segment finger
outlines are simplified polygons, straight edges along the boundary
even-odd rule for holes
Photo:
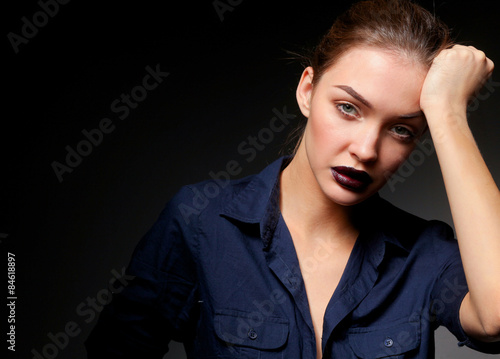
[[[494,63],[491,59],[487,58],[487,67],[489,71],[490,75],[493,72],[494,68]]]

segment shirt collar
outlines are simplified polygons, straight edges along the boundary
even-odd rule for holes
[[[280,173],[287,166],[291,159],[288,155],[274,161],[257,175],[251,176],[238,181],[225,199],[225,203],[220,214],[244,223],[259,225],[260,234],[267,248],[274,234],[280,215],[279,203],[280,181]],[[389,243],[409,253],[413,240],[401,240],[401,216],[403,212],[376,194],[369,199],[356,206],[360,213],[357,217],[361,219],[358,225],[362,233],[369,234],[367,242],[370,249],[370,260],[378,266],[387,251],[385,244]],[[409,228],[402,228],[406,237]]]
[[[292,158],[288,156],[284,156],[274,161],[262,171],[259,174],[245,178],[237,182],[232,192],[228,194],[225,200],[226,203],[221,210],[220,214],[237,220],[244,223],[255,224],[260,224],[260,233],[266,245],[270,242],[279,219],[280,211],[279,206],[280,174]]]

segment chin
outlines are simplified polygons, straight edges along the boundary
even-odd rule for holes
[[[344,206],[353,206],[358,204],[366,200],[375,194],[378,190],[369,187],[359,192],[347,189],[335,183],[335,188],[329,189],[331,190],[325,193],[330,200],[335,203]]]

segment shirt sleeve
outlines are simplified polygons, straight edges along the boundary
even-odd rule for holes
[[[168,345],[171,340],[183,342],[189,340],[197,317],[196,308],[198,296],[195,264],[189,242],[193,237],[189,227],[180,212],[180,205],[190,198],[187,189],[183,189],[169,202],[157,221],[139,243],[134,252],[125,274],[131,278],[126,287],[119,293],[114,294],[111,302],[105,306],[94,329],[85,343],[88,358],[162,358],[168,350]]]
[[[443,324],[458,340],[458,346],[466,346],[477,351],[490,354],[496,354],[500,353],[500,342],[488,343],[477,340],[468,336],[463,329],[460,322],[459,313],[461,304],[465,296],[468,292],[468,288],[458,248],[455,253],[448,259],[441,274],[435,284],[431,296],[431,314],[430,318],[435,321],[436,327]]]

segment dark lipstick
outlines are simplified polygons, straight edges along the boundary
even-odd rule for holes
[[[350,190],[359,192],[364,190],[369,184],[373,182],[372,178],[371,178],[367,172],[363,171],[357,170],[351,167],[342,166],[338,166],[331,169],[332,174],[335,181],[343,187]]]

